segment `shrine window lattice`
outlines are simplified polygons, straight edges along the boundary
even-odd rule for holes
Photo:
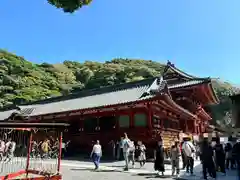
[[[147,125],[147,119],[146,114],[142,113],[137,113],[135,114],[134,115],[134,126],[137,127],[146,127]]]
[[[164,119],[166,120],[163,120],[163,124],[164,128],[170,128],[170,121],[168,119]]]
[[[116,117],[114,116],[107,116],[99,118],[99,123],[100,131],[106,132],[104,131],[110,131],[114,129],[116,124]]]
[[[90,119],[85,119],[84,122],[84,131],[87,132],[95,132],[96,131],[96,127],[98,127],[98,119],[96,118],[88,118]]]
[[[127,115],[121,115],[121,117],[120,115],[118,119],[119,125],[119,127],[122,128],[129,128],[130,124],[130,117]]]

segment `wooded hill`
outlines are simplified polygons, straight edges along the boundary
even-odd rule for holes
[[[160,75],[163,72],[164,64],[152,61],[127,59],[123,59],[119,58],[103,63],[87,61],[83,63],[81,63],[74,61],[65,61],[61,64],[50,64],[46,63],[40,64],[35,64],[28,61],[21,57],[0,49],[0,109],[7,109],[16,104],[26,103],[56,96],[65,95],[84,88],[96,88],[104,86],[127,82],[140,80],[142,79]],[[235,92],[239,92],[239,89],[228,83],[217,80],[213,80],[213,85],[217,95],[221,101],[220,105],[209,108],[213,112],[212,116],[219,121],[230,108],[230,102],[227,97],[229,95]]]

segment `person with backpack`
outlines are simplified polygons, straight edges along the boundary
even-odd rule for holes
[[[182,170],[184,170],[186,168],[187,160],[185,153],[182,148],[182,147],[184,143],[184,142],[183,140],[180,144],[180,148],[182,161]]]
[[[194,146],[192,142],[191,143],[190,138],[186,138],[185,137],[184,142],[182,146],[182,151],[183,149],[185,156],[186,154],[187,163],[186,165],[187,171],[188,174],[190,169],[191,176],[193,173],[194,162],[194,158],[193,158],[196,151]]]

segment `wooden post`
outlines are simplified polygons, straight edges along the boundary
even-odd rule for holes
[[[30,162],[30,158],[32,150],[32,146],[33,142],[32,143],[33,139],[33,132],[35,131],[31,130],[30,133],[30,135],[28,147],[27,162],[25,172],[26,170],[26,178],[28,178],[29,168]]]
[[[63,134],[64,133],[60,132],[59,143],[59,149],[58,158],[57,171],[59,174],[61,165],[62,149],[62,142]]]
[[[129,116],[130,118],[130,128],[133,128],[134,126],[134,119],[135,111],[134,113],[132,108],[130,108]]]

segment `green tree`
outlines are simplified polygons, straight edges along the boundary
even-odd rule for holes
[[[37,100],[69,94],[83,89],[92,88],[97,88],[105,86],[141,80],[149,77],[160,76],[166,65],[150,60],[116,58],[110,61],[103,63],[91,61],[86,61],[83,63],[69,60],[59,64],[51,64],[47,63],[39,64],[35,64],[28,61],[21,57],[3,50],[0,50],[0,108],[8,108],[13,105],[29,102],[33,102]],[[219,105],[210,106],[206,108],[211,114],[215,124],[218,122],[224,122],[224,119],[227,113],[231,111],[231,102],[227,96],[240,92],[239,88],[235,87],[229,83],[221,81],[217,79],[213,79],[213,87],[220,101]]]

